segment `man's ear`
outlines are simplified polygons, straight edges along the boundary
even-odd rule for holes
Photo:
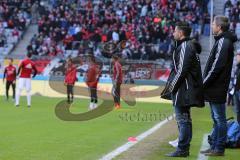
[[[179,38],[183,36],[184,36],[184,34],[182,30],[179,30],[178,35],[179,33]]]
[[[239,53],[236,57],[237,63],[240,63],[240,56]]]

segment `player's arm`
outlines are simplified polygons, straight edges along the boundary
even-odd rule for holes
[[[33,78],[37,75],[38,72],[37,69],[35,65],[33,65],[33,73],[34,71],[32,79]]]
[[[21,71],[23,66],[22,61],[19,66],[18,71],[16,76],[18,76],[19,75]]]
[[[74,68],[75,81],[76,83],[78,81],[77,74],[77,67]]]
[[[90,82],[91,81],[92,69],[93,68],[89,68],[87,71],[85,77],[86,75],[85,79],[86,77],[86,83]]]
[[[101,71],[100,68],[97,67],[97,81],[99,81],[101,75]]]
[[[14,74],[15,80],[12,82],[15,83],[16,82],[16,78],[17,74],[16,69],[14,70]]]
[[[5,67],[3,78],[3,84],[6,76],[7,71]]]
[[[115,65],[115,70],[116,70],[115,74],[116,74],[114,81],[115,86],[118,81],[120,76],[119,77],[120,71],[120,67],[117,65]]]
[[[66,73],[65,72],[64,83],[65,87],[67,84],[67,78],[68,78]]]

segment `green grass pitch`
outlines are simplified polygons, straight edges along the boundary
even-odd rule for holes
[[[57,118],[54,111],[55,105],[63,99],[34,96],[32,98],[32,107],[27,109],[26,102],[26,97],[21,97],[20,107],[18,108],[14,106],[13,102],[9,101],[9,102],[4,101],[4,97],[0,97],[1,104],[0,107],[0,160],[74,160],[94,160],[99,158],[123,144],[127,142],[128,137],[136,136],[150,128],[155,124],[161,121],[164,115],[169,115],[174,111],[170,104],[144,103],[138,103],[133,108],[123,103],[122,109],[113,111],[103,116],[89,121],[81,122],[71,122],[63,121]],[[209,109],[193,109],[193,122],[194,132],[191,150],[192,155],[191,155],[190,159],[196,159],[200,148],[203,134],[209,132],[211,128],[211,121],[209,111]],[[85,99],[76,99],[74,103],[71,107],[71,111],[74,113],[86,112],[89,101]],[[152,160],[157,159],[167,159],[164,155],[166,150],[171,151],[174,149],[167,145],[168,140],[172,140],[177,137],[171,137],[172,139],[167,139],[165,144],[161,146],[165,148],[164,151],[159,148],[159,152],[153,153],[146,159]],[[162,115],[158,120],[144,119],[144,114],[160,112]],[[239,155],[239,150],[227,150],[226,154],[230,157],[230,160],[234,160],[237,155]],[[138,114],[136,113],[141,113],[141,118],[139,122],[136,118],[131,120],[130,121],[130,116]],[[125,114],[128,114],[128,118],[126,118]],[[228,114],[232,114],[230,110]]]

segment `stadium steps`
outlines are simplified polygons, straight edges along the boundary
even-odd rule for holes
[[[60,65],[59,60],[60,62],[60,58],[56,57],[57,58],[52,59],[50,63],[46,66],[43,72],[43,76],[49,76],[49,75],[53,68],[54,69],[56,67],[58,67]]]
[[[223,15],[224,13],[224,9],[225,1],[221,0],[214,0],[214,14],[217,15]]]
[[[200,39],[200,43],[202,47],[202,53],[200,55],[201,64],[202,72],[206,64],[210,51],[210,47],[209,43],[210,37],[208,36],[201,36]]]
[[[200,43],[202,47],[202,52],[200,56],[201,64],[202,71],[204,70],[208,57],[210,53],[210,36],[203,36],[203,34],[200,38]],[[213,0],[214,4],[214,15],[223,15],[224,11],[224,7],[225,1],[221,0]]]
[[[15,56],[19,56],[20,57],[25,55],[27,51],[27,47],[29,44],[33,36],[38,33],[38,26],[35,24],[31,24],[26,31],[26,32],[23,37],[12,52],[11,55]]]

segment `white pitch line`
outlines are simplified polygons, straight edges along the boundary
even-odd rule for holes
[[[205,134],[203,138],[202,145],[200,151],[209,149],[210,147],[208,143],[208,135],[210,134]],[[197,160],[208,160],[208,156],[206,156],[203,154],[202,154],[199,152]]]
[[[155,132],[156,131],[164,125],[170,120],[174,119],[175,115],[173,115],[166,118],[166,119],[160,122],[150,129],[148,130],[136,137],[137,141],[135,142],[128,142],[121,146],[109,153],[105,155],[101,158],[99,159],[102,160],[110,160],[114,158],[122,153],[126,151],[133,146],[144,139],[148,136]]]

